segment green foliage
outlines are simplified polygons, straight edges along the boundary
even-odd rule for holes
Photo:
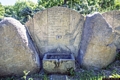
[[[28,7],[32,9],[35,9],[37,5],[38,4],[33,3],[35,2],[29,1],[17,1],[14,6],[13,6],[15,11],[18,12],[19,12],[24,8]]]
[[[23,71],[24,75],[22,78],[25,80],[34,80],[32,79],[34,78],[29,78],[27,79],[27,77],[30,71],[25,70]]]
[[[116,73],[117,74],[112,74],[112,75],[108,77],[112,78],[120,78],[120,75]]]
[[[4,16],[6,17],[10,17],[17,18],[17,14],[16,16],[13,6],[4,6],[5,10],[5,12]]]
[[[83,72],[77,73],[77,75],[78,75],[80,79],[78,80],[102,80],[102,78],[106,77],[101,74],[96,75],[91,71],[85,71]]]
[[[1,3],[0,4],[0,19],[3,18],[5,11],[5,10]]]
[[[33,80],[33,78],[29,78],[28,80]]]
[[[48,80],[48,78],[46,74],[43,75],[43,80]]]
[[[12,77],[5,77],[1,78],[0,76],[0,80],[16,80],[14,76],[10,76]]]
[[[10,6],[2,6],[0,3],[0,18],[5,16],[6,17],[12,17],[18,20],[22,23],[24,24],[29,18],[33,16],[36,12],[44,10],[46,8],[52,7],[55,6],[61,6],[70,8],[79,12],[80,13],[85,15],[88,14],[98,11],[99,12],[103,12],[113,10],[120,10],[120,0],[38,0],[38,4],[35,3],[29,0],[28,1],[24,0],[19,0],[14,4],[16,5]]]
[[[38,5],[41,5],[45,7],[46,8],[55,6],[62,5],[64,0],[38,0]]]
[[[28,17],[32,17],[33,13],[32,10],[34,10],[37,6],[37,4],[36,4],[31,1],[17,1],[13,7],[14,10],[16,15],[17,15],[16,19],[20,20],[23,24],[25,22],[30,18]]]
[[[9,77],[5,79],[0,79],[1,80],[13,80],[15,79]]]
[[[28,71],[24,70],[23,72],[24,74],[23,79],[26,80],[27,80],[27,75],[28,75],[30,71]]]
[[[16,5],[10,6],[4,6],[5,10],[5,12],[4,16],[7,17],[12,17],[20,21],[20,22],[24,24],[29,18],[33,16],[34,12],[40,11],[38,10],[41,10],[37,8],[39,8],[39,6],[37,6],[37,4],[31,1],[19,0],[14,4]],[[35,10],[37,9],[37,11]]]
[[[118,52],[116,56],[116,60],[120,60],[120,52]]]
[[[115,4],[114,7],[116,10],[120,10],[120,0],[115,0]]]
[[[99,0],[99,4],[102,9],[105,9],[110,8],[111,10],[114,9],[114,5],[115,1],[114,3],[115,0]]]
[[[68,69],[67,70],[68,75],[73,76],[75,75],[75,72],[73,67]]]
[[[82,14],[87,14],[92,13],[96,11],[101,11],[99,12],[107,11],[115,9],[119,9],[119,3],[120,1],[116,0],[117,1],[113,0],[38,0],[38,5],[40,5],[46,8],[56,6],[60,6],[58,5],[63,6],[64,6],[75,10],[81,13]]]

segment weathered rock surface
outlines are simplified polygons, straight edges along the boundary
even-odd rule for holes
[[[117,10],[111,11],[110,12],[106,12],[102,14],[105,19],[108,22],[108,24],[110,24],[110,26],[113,28],[113,30],[118,30],[118,29],[115,28],[117,28],[120,27],[120,11]],[[120,30],[120,29],[119,30]]]
[[[0,76],[15,75],[21,75],[19,76],[23,75],[23,71],[26,70],[31,72],[29,73],[33,73],[38,72],[39,68],[40,68],[40,64],[38,54],[25,28],[21,23],[20,25],[20,22],[12,18],[4,18],[0,23]]]
[[[75,60],[73,54],[67,54],[63,56],[60,56],[63,54],[57,54],[59,53],[53,54],[55,53],[48,53],[50,54],[45,54],[45,55],[42,62],[43,62],[43,68],[46,72],[51,73],[61,73],[64,74],[69,72],[67,71],[72,69],[75,70]],[[65,57],[66,56],[68,57]]]
[[[113,10],[115,11],[106,12],[102,14],[110,26],[112,27],[114,33],[115,31],[116,34],[116,39],[115,44],[118,50],[119,48],[120,50],[120,11]]]
[[[34,17],[27,22],[26,25],[27,26],[32,37],[39,49],[42,55],[47,52],[58,52],[56,51],[63,52],[69,52],[74,53],[75,56],[79,55],[78,54],[80,41],[81,39],[82,30],[84,21],[84,17],[78,13],[73,10],[67,9],[69,8],[61,7],[52,7],[54,8],[49,8],[45,10],[34,15]]]
[[[86,18],[85,24],[84,26],[82,38],[80,47],[80,51],[79,60],[81,64],[85,67],[90,68],[101,68],[105,67],[113,61],[116,55],[116,45],[115,47],[114,42],[116,35],[115,37],[115,33],[112,32],[112,28],[108,24],[102,16],[101,14],[97,13],[96,13],[92,15],[88,15]]]

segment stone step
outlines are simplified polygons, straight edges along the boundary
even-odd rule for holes
[[[67,75],[63,75],[54,74],[50,75],[49,76],[49,80],[69,80]]]

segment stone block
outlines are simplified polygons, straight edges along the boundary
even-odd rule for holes
[[[63,50],[67,52],[67,51],[71,51],[74,54],[75,58],[78,54],[80,41],[81,40],[81,36],[84,22],[84,16],[75,11],[68,8],[62,7],[54,7],[46,9],[43,11],[37,12],[34,16],[34,17],[29,20],[25,25],[28,29],[30,33],[32,38],[40,51],[40,56],[43,57],[44,53],[51,52],[51,51],[56,49],[60,47]]]

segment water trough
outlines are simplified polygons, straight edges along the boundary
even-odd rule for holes
[[[43,60],[43,70],[44,68],[45,72],[50,73],[67,73],[69,69],[73,68],[74,70],[75,68],[75,59],[73,55],[74,54],[70,54],[66,53],[68,54],[62,53],[48,53],[44,55]]]

